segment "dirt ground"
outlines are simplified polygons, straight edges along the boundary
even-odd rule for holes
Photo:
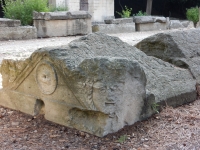
[[[173,150],[200,150],[200,100],[196,100],[195,102],[175,108],[168,107],[163,109],[160,113],[156,114],[147,120],[135,124],[131,126],[127,126],[116,133],[108,135],[102,138],[97,137],[90,134],[66,127],[47,121],[42,115],[33,117],[22,113],[18,111],[16,111],[6,108],[0,106],[0,150],[58,150],[62,149],[77,150]],[[0,61],[4,58],[12,58],[16,59],[28,57],[35,49],[45,46],[55,46],[67,44],[72,40],[79,37],[68,37],[66,38],[61,38],[39,39],[23,41],[0,41]],[[118,37],[132,45],[133,45],[142,39],[158,32],[144,32],[140,33],[133,33],[113,35]]]
[[[116,133],[108,135],[102,138],[97,137],[80,131],[62,126],[45,120],[43,116],[39,116],[33,117],[20,112],[0,107],[0,150],[58,150],[62,149],[77,150],[200,150],[200,100],[196,100],[195,102],[174,109],[169,107],[145,121],[139,122],[131,126],[127,126]]]

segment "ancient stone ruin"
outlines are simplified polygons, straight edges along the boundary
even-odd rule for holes
[[[3,40],[22,40],[38,38],[37,37],[36,31],[37,31],[35,27],[29,26],[21,26],[21,21],[19,20],[10,19],[4,18],[0,18],[0,41]]]
[[[173,64],[178,67],[182,68],[189,69],[192,75],[197,81],[197,83],[200,83],[200,41],[199,43],[200,36],[199,31],[200,33],[200,29],[190,29],[192,30],[178,31],[166,33],[159,33],[155,35],[149,37],[136,44],[136,47],[143,51],[144,52],[148,55],[156,57]]]
[[[133,20],[135,23],[136,32],[137,31],[147,31],[162,30],[166,30],[167,28],[167,18],[163,17],[151,16],[134,16]]]
[[[33,15],[34,26],[37,28],[37,36],[40,37],[52,37],[59,36],[78,35],[84,35],[88,34],[92,32],[91,22],[91,18],[92,16],[86,11],[76,11],[68,12],[64,11],[62,12],[34,12]]]
[[[127,125],[131,125],[138,121],[145,119],[156,112],[151,108],[155,104],[163,105],[164,104],[175,106],[190,102],[196,100],[196,81],[191,74],[189,70],[176,66],[157,58],[147,55],[135,47],[123,42],[118,38],[105,35],[101,33],[90,34],[72,42],[68,45],[59,47],[51,47],[38,49],[30,57],[25,60],[16,61],[10,60],[3,60],[1,67],[1,72],[3,80],[3,88],[0,92],[0,105],[21,111],[33,115],[44,114],[46,119],[63,125],[94,134],[101,137],[110,133],[115,132]]]

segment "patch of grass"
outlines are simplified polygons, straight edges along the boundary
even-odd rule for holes
[[[127,135],[124,135],[120,136],[120,138],[116,141],[122,144],[123,143],[127,140]]]
[[[151,106],[152,110],[156,112],[157,113],[159,113],[158,108],[159,110],[159,104],[155,103],[154,102]]]
[[[142,11],[141,9],[138,13],[134,14],[134,16],[147,16],[147,13]]]

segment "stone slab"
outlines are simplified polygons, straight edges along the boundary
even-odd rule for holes
[[[108,33],[112,34],[113,33],[126,33],[135,32],[135,23],[127,23],[123,24],[103,24],[93,25],[92,28],[92,32],[97,32]]]
[[[106,19],[104,20],[105,24],[120,24],[129,23],[133,23],[133,18],[122,18],[118,19]]]
[[[0,18],[0,27],[17,27],[21,25],[21,21],[19,20],[10,19],[4,18]]]
[[[134,16],[133,18],[133,22],[137,23],[135,24],[140,24],[153,23],[157,22],[162,23],[166,23],[167,21],[168,20],[164,17],[150,16]]]
[[[193,76],[197,81],[198,84],[200,84],[200,67],[199,69],[200,63],[200,41],[199,43],[200,35],[200,29],[191,29],[189,30],[177,31],[166,33],[160,33],[149,37],[136,44],[136,47],[143,51],[144,52],[148,55],[152,56],[157,57],[165,61],[172,63],[177,66],[183,68],[188,68]]]
[[[136,31],[151,31],[162,30],[166,30],[167,28],[167,23],[162,23],[156,22],[154,23],[137,23],[135,24],[136,28]]]
[[[93,17],[86,11],[75,11],[69,12],[65,11],[53,12],[35,12],[34,10],[33,15],[33,19],[36,20],[62,20],[77,19],[90,19]]]
[[[18,27],[0,27],[0,40],[20,40],[33,39],[37,38],[37,29],[35,27],[29,26],[20,26]]]

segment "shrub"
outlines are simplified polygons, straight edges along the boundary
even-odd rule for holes
[[[134,16],[147,16],[147,13],[142,11],[141,9],[138,13],[134,14]]]
[[[5,15],[4,17],[12,19],[17,19],[21,20],[21,24],[24,25],[32,25],[33,23],[32,15],[33,11],[41,12],[45,12],[49,11],[48,4],[48,0],[15,0],[5,0],[5,6],[1,6],[3,7],[3,11]],[[2,0],[1,3],[2,5]]]
[[[122,10],[122,13],[118,12],[115,13],[117,13],[123,18],[129,18],[131,14],[132,10],[132,8],[128,8],[127,6],[124,7],[126,8]]]
[[[196,24],[199,20],[199,11],[198,7],[193,7],[189,9],[187,9],[186,14],[187,19],[191,21],[193,21],[194,24],[196,25]]]

